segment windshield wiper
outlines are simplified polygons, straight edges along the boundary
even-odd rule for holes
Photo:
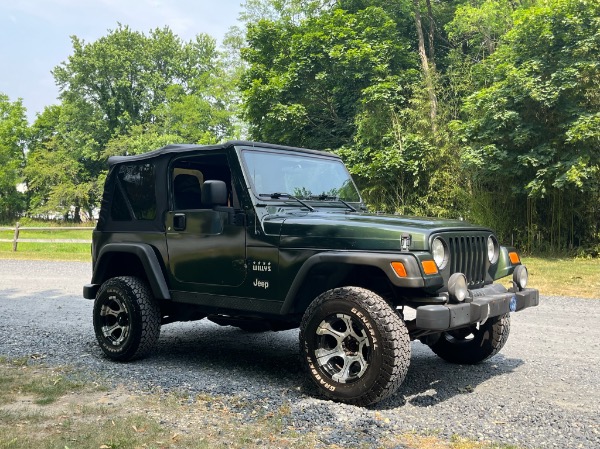
[[[314,208],[295,196],[286,193],[274,192],[276,193],[263,194],[259,194],[259,196],[264,196],[269,197],[273,199],[279,199],[283,197],[286,197],[299,203],[303,206],[307,208],[309,211],[314,212],[315,210]]]
[[[354,212],[358,212],[358,210],[344,200],[338,197],[324,194],[320,195],[314,195],[309,197],[312,199],[317,199],[322,201],[325,200],[334,200],[340,202],[349,209]]]

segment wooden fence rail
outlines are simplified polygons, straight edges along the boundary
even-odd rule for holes
[[[94,229],[90,227],[21,227],[17,222],[15,227],[0,227],[0,231],[14,231],[13,238],[11,239],[0,239],[0,242],[12,242],[13,246],[13,252],[17,252],[18,243],[22,242],[35,243],[73,243],[90,244],[92,239],[37,239],[21,238],[19,237],[20,231],[61,231],[84,230],[89,230],[90,232]]]

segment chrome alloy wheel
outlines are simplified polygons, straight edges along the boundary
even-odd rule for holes
[[[115,295],[110,295],[100,309],[101,329],[103,336],[114,346],[118,346],[127,340],[130,330],[130,322],[129,313],[122,299]]]
[[[348,315],[341,314],[327,316],[319,325],[316,331],[317,336],[317,347],[315,351],[317,362],[321,369],[329,375],[333,381],[340,383],[351,383],[361,378],[369,366],[371,351],[366,328],[357,320]]]

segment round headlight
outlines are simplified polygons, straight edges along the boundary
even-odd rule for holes
[[[494,263],[498,260],[499,250],[499,246],[497,241],[494,236],[489,236],[487,240],[487,253],[489,262],[493,264]]]
[[[523,265],[520,265],[516,267],[513,273],[513,280],[521,290],[525,288],[528,282],[528,272],[527,268]]]
[[[435,238],[432,243],[432,247],[431,247],[433,259],[440,270],[445,267],[447,261],[446,250],[444,242],[439,238]]]
[[[468,290],[467,281],[465,275],[461,273],[455,273],[451,275],[448,281],[448,291],[451,298],[456,302],[463,302],[468,294]]]

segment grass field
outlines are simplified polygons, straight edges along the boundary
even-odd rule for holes
[[[12,252],[13,244],[10,242],[0,242],[0,258],[55,260],[82,261],[90,261],[90,245],[85,243],[52,243],[20,242],[16,252]],[[91,240],[92,227],[88,230],[20,230],[19,238],[32,239],[70,239]],[[14,231],[8,230],[0,230],[0,239],[13,239]],[[48,223],[42,223],[38,225],[42,227],[47,227]],[[25,227],[29,226],[34,227],[28,223]]]
[[[587,259],[531,257],[524,257],[523,262],[528,268],[530,276],[529,285],[540,290],[542,295],[568,296],[600,299],[600,259]]]
[[[33,447],[93,449],[174,448],[206,449],[211,448],[291,448],[304,449],[313,448],[319,444],[319,434],[313,431],[299,432],[287,424],[292,410],[285,403],[275,412],[264,412],[260,403],[252,405],[239,398],[240,406],[253,408],[244,416],[236,406],[235,399],[209,395],[196,396],[193,401],[175,394],[136,394],[122,387],[108,388],[98,383],[83,380],[74,372],[66,368],[50,368],[38,365],[29,365],[27,359],[9,361],[0,357],[0,449],[29,449]],[[458,437],[446,441],[435,436],[410,433],[383,438],[377,448],[388,449],[400,446],[410,449],[519,449],[515,446],[477,442]],[[329,449],[343,449],[336,445],[325,446],[322,442],[319,446]],[[365,443],[364,449],[374,447]]]

